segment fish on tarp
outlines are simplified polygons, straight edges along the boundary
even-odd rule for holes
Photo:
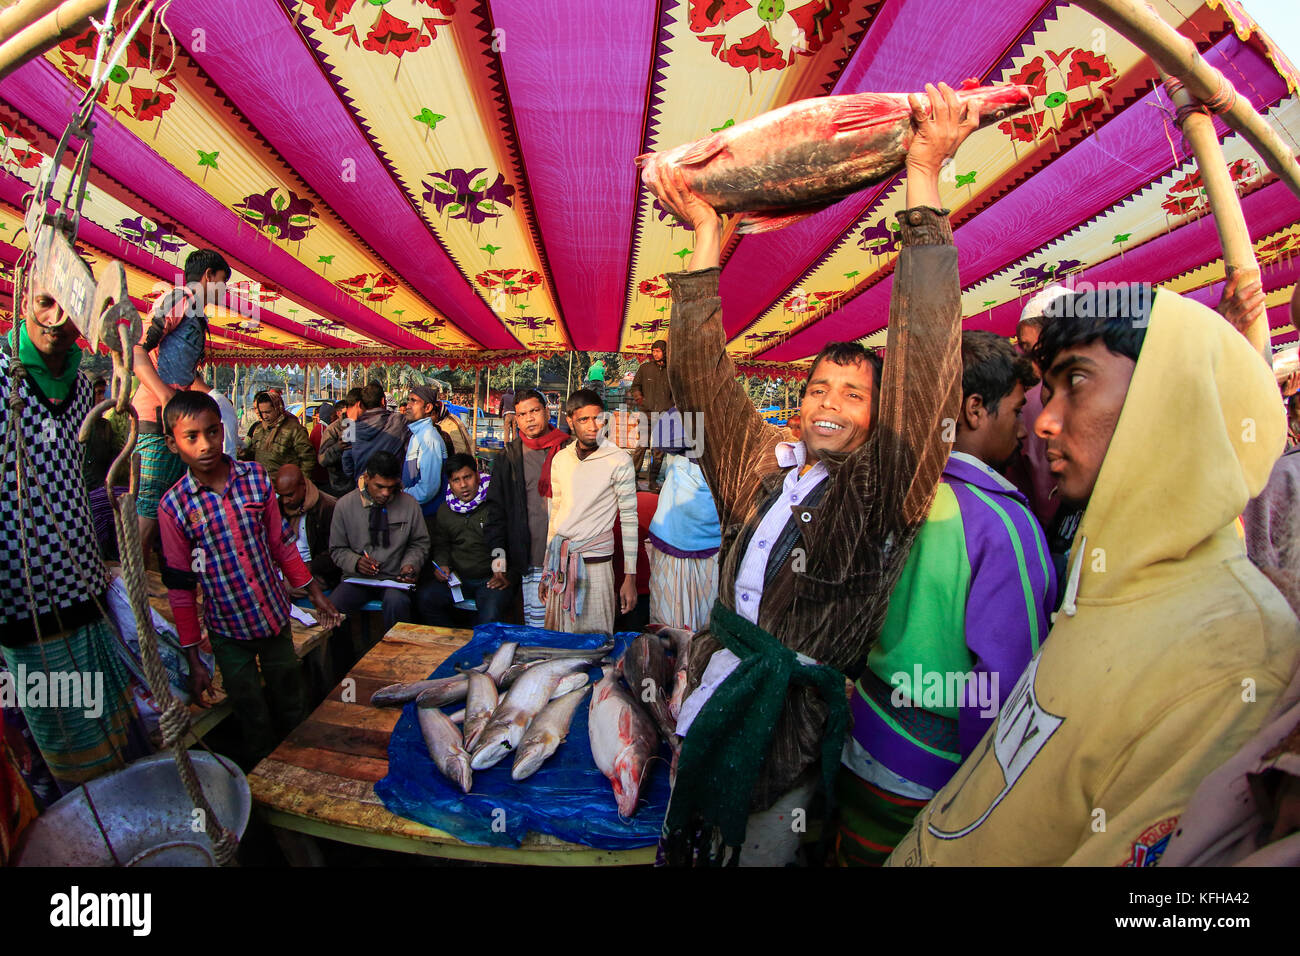
[[[657,635],[645,633],[639,636],[630,643],[619,664],[619,668],[633,696],[644,705],[657,725],[665,741],[675,749],[679,746],[675,733],[676,721],[669,711],[668,701],[672,678],[671,671],[663,643]]]
[[[764,113],[690,143],[637,157],[643,183],[653,188],[669,167],[680,169],[690,190],[722,214],[744,213],[737,230],[742,233],[757,233],[783,228],[824,209],[848,195],[882,181],[902,168],[915,133],[907,94],[866,92],[804,99]],[[1022,111],[1032,103],[1032,88],[1014,85],[979,87],[970,79],[956,93],[958,100],[978,112],[981,127]],[[924,109],[929,109],[928,95],[917,94]]]
[[[647,763],[656,751],[659,737],[653,722],[619,682],[613,665],[605,665],[603,678],[595,686],[589,706],[588,729],[592,753],[598,768],[611,782],[620,817],[629,818],[635,814]]]
[[[504,642],[495,650],[487,664],[486,673],[492,680],[499,688],[503,677],[513,662],[518,648],[517,642]]]
[[[463,726],[465,747],[472,751],[480,734],[490,719],[499,701],[497,685],[487,673],[469,672],[467,676],[466,714]]]
[[[422,691],[415,699],[418,707],[423,708],[436,708],[465,699],[467,695],[469,684],[467,671],[455,675],[430,682],[431,686]]]
[[[649,630],[670,646],[673,652],[673,680],[668,702],[668,710],[675,723],[685,698],[687,686],[687,672],[691,642],[694,635],[688,630],[653,624]]]
[[[585,683],[582,687],[552,699],[532,722],[521,740],[517,750],[511,773],[512,778],[517,781],[523,780],[536,772],[555,751],[567,736],[573,716],[589,690]]]
[[[566,678],[573,680],[580,676],[585,684],[586,673],[579,674],[592,664],[587,658],[564,658],[539,663],[525,670],[501,699],[489,722],[479,736],[472,758],[472,769],[483,770],[493,766],[516,748],[532,721],[548,702],[562,680]]]
[[[426,694],[432,697],[441,697],[458,686],[466,685],[466,679],[462,673],[448,677],[410,682],[394,683],[381,688],[373,693],[370,702],[372,706],[396,706],[420,698]],[[465,693],[461,692],[459,696],[450,696],[442,703],[448,703],[454,700],[463,699]]]
[[[596,648],[567,648],[544,646],[521,646],[517,648],[514,657],[515,663],[525,663],[566,658],[573,658],[604,657],[613,651],[615,644],[611,641]]]
[[[472,772],[470,755],[464,746],[461,731],[444,712],[435,708],[424,708],[417,711],[420,728],[429,753],[435,764],[444,775],[458,785],[462,791],[468,793],[472,783]]]

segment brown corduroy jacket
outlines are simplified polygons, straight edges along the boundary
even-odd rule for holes
[[[956,251],[946,213],[920,207],[900,213],[902,248],[894,275],[880,402],[869,439],[853,453],[825,461],[829,472],[820,502],[790,508],[800,538],[764,590],[757,623],[788,647],[838,669],[856,680],[884,621],[889,598],[915,536],[927,514],[950,450],[961,396],[960,293]],[[719,291],[719,269],[668,275],[673,298],[668,372],[679,411],[703,414],[704,433],[701,464],[715,499],[723,532],[719,600],[734,611],[736,577],[750,537],[785,480],[774,453],[783,431],[764,422],[737,381],[735,366],[727,354]],[[751,806],[766,809],[817,763],[827,709],[812,687],[791,685]],[[704,629],[693,640],[689,669],[690,691],[694,690],[709,659],[722,645]]]

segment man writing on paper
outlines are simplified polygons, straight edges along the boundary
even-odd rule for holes
[[[401,462],[392,452],[380,451],[370,456],[359,488],[340,499],[336,505],[330,533],[330,555],[346,579],[331,593],[331,601],[343,613],[355,613],[372,599],[382,599],[385,631],[399,621],[412,621],[412,588],[371,586],[348,580],[352,578],[399,582],[413,585],[430,552],[430,538],[419,504],[401,489]]]

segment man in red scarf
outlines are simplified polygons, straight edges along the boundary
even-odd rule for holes
[[[551,496],[550,470],[555,455],[572,437],[551,426],[545,397],[535,389],[524,389],[515,394],[514,407],[518,433],[494,460],[487,498],[499,504],[506,517],[507,554],[498,556],[512,584],[522,584],[525,625],[540,627],[544,626],[545,604],[539,601],[538,590],[547,548],[548,500]]]

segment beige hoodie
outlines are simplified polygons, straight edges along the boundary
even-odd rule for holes
[[[1261,491],[1284,444],[1286,425],[1271,372],[1242,336],[1210,309],[1164,290],[1158,293],[1132,383],[1089,504],[1073,543],[1064,601],[1051,632],[975,752],[927,806],[889,860],[890,865],[1151,865],[1159,860],[1196,786],[1263,726],[1300,659],[1300,624],[1281,594],[1248,560],[1234,522],[1249,499]]]

